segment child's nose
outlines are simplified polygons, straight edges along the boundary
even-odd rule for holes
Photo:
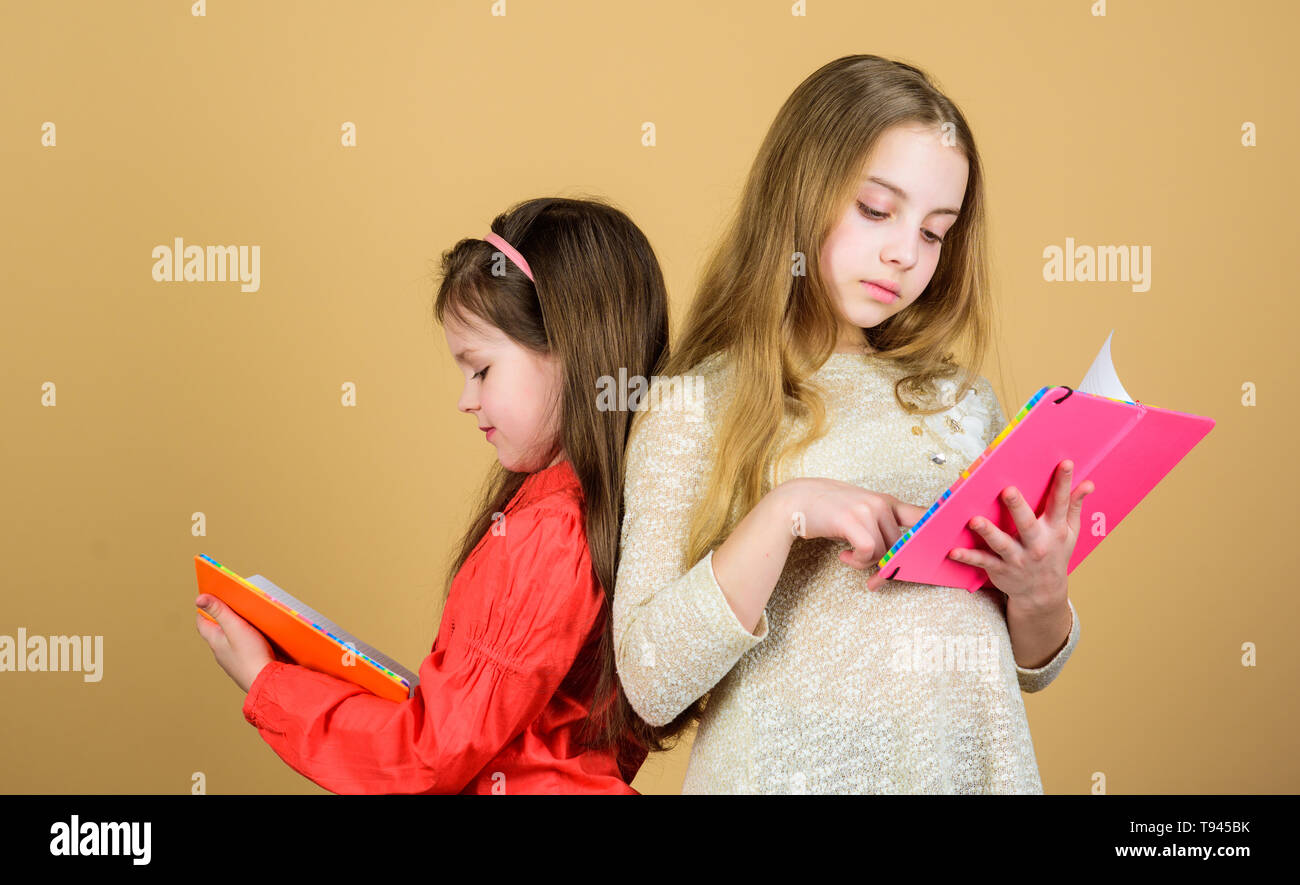
[[[457,403],[457,408],[462,411],[468,413],[472,412],[478,408],[478,404],[476,398],[471,391],[468,385],[467,385]]]
[[[906,233],[901,232],[901,230],[893,232],[889,240],[882,249],[882,258],[887,262],[895,263],[904,268],[910,268],[916,261],[916,246]]]

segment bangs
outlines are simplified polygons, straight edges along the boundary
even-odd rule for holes
[[[441,291],[435,305],[435,315],[438,322],[444,326],[449,318],[467,327],[491,325],[488,299],[478,285],[464,284],[451,286]]]

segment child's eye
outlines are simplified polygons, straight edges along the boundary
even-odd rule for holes
[[[474,374],[472,377],[475,378],[485,377],[487,373],[489,367],[485,365],[484,369]]]
[[[887,213],[880,212],[866,205],[859,201],[857,204],[860,209],[869,218],[877,220],[887,217]],[[928,242],[935,243],[943,243],[943,238],[927,230],[922,230]]]

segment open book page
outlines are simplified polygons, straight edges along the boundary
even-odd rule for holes
[[[1113,334],[1112,329],[1082,381],[1076,389],[1083,392],[1133,402],[1137,402],[1124,388],[1117,375],[1112,361],[1110,345]]]

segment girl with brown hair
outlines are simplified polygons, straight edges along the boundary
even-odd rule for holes
[[[647,238],[625,214],[601,201],[549,198],[525,201],[496,218],[484,238],[464,238],[442,256],[442,278],[434,308],[465,384],[458,404],[495,448],[497,459],[452,563],[441,624],[412,698],[399,703],[374,696],[354,684],[273,657],[264,637],[220,602],[204,595],[197,600],[219,623],[196,616],[198,629],[221,665],[247,693],[243,715],[288,765],[326,789],[341,793],[636,793],[629,785],[650,748],[658,748],[653,729],[636,717],[616,681],[609,606],[617,566],[625,445],[634,411],[608,408],[596,395],[603,379],[653,376],[668,352],[668,302],[659,265]]]

